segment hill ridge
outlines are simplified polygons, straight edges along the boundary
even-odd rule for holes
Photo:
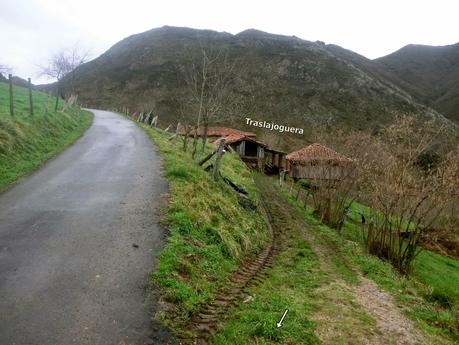
[[[82,101],[88,106],[106,108],[126,107],[136,112],[153,110],[160,115],[160,123],[166,126],[180,117],[180,102],[188,94],[184,73],[189,66],[190,61],[200,62],[201,49],[227,52],[230,60],[244,60],[238,67],[239,71],[230,93],[242,101],[244,106],[239,116],[230,116],[226,110],[217,118],[211,124],[233,125],[240,122],[243,114],[248,112],[258,118],[269,121],[286,121],[293,126],[303,126],[316,122],[333,123],[359,129],[376,128],[391,121],[396,114],[413,113],[422,116],[443,118],[441,114],[415,101],[403,83],[382,65],[355,53],[335,45],[307,41],[294,36],[277,35],[254,29],[248,29],[234,35],[229,33],[210,30],[164,26],[130,36],[117,43],[99,57],[79,67],[75,74],[75,89]],[[192,123],[193,118],[189,115],[183,119]]]
[[[415,44],[407,45],[392,53],[374,60],[375,62],[389,73],[398,77],[392,79],[395,83],[409,92],[420,102],[435,109],[451,119],[459,122],[459,42],[444,46],[435,46]]]

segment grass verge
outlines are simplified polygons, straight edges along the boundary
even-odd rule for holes
[[[192,314],[204,304],[212,301],[217,290],[228,283],[229,274],[236,269],[239,261],[259,251],[270,237],[259,209],[245,208],[239,203],[238,197],[234,190],[220,179],[214,181],[209,174],[192,159],[190,153],[183,152],[181,138],[175,143],[168,139],[170,135],[160,130],[150,128],[142,125],[154,142],[163,158],[164,174],[169,183],[169,202],[165,211],[169,234],[166,245],[157,260],[157,267],[151,278],[162,288],[166,312],[161,316],[166,323],[173,327],[179,336],[187,336],[186,323]],[[253,180],[251,173],[235,153],[226,152],[222,160],[222,174],[247,190],[250,198],[256,205],[260,199],[260,194]],[[208,152],[210,146],[200,156]]]
[[[92,114],[77,107],[70,108],[64,112],[60,111],[54,112],[53,97],[41,92],[33,92],[34,108],[34,116],[29,115],[29,108],[28,89],[14,86],[14,118],[9,115],[8,100],[8,85],[0,82],[0,191],[19,178],[28,174],[76,140],[90,125],[92,121]]]

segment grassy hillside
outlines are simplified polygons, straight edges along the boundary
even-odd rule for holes
[[[42,92],[33,92],[34,110],[34,116],[29,115],[29,105],[28,90],[14,85],[14,106],[15,114],[12,118],[9,113],[8,84],[0,82],[0,190],[21,177],[29,173],[77,139],[89,126],[92,120],[92,114],[75,107],[62,112],[62,103],[58,112],[54,112],[54,98]]]
[[[302,201],[296,199],[296,192],[290,193],[289,186],[282,188],[277,187],[274,180],[259,175],[258,180],[263,192],[268,196],[267,202],[275,224],[282,229],[281,239],[282,247],[273,267],[268,271],[266,279],[262,283],[247,290],[243,300],[231,313],[214,339],[213,344],[366,344],[455,344],[459,341],[457,291],[459,280],[457,274],[459,261],[426,251],[417,259],[414,277],[400,277],[388,263],[366,253],[361,244],[361,230],[352,220],[346,221],[342,235],[317,221],[312,214],[312,209],[304,206]],[[274,327],[285,307],[290,309],[284,325],[280,330]],[[353,211],[361,211],[362,206],[357,204]],[[407,323],[405,316],[413,321]]]
[[[245,208],[238,202],[237,193],[220,179],[216,182],[212,180],[211,176],[190,157],[190,153],[183,153],[181,142],[173,143],[168,140],[169,134],[143,126],[154,141],[163,157],[164,173],[169,182],[169,203],[164,211],[167,224],[170,231],[166,246],[159,257],[156,270],[153,274],[154,281],[163,289],[168,314],[163,315],[165,321],[173,326],[179,334],[185,332],[184,325],[190,317],[201,305],[212,301],[218,288],[226,285],[230,274],[242,259],[255,254],[268,239],[268,232],[262,216],[257,209]],[[250,172],[237,155],[227,152],[222,159],[222,174],[248,191],[249,197],[255,205],[259,203],[260,195]]]

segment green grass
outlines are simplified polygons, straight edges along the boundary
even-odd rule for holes
[[[449,257],[440,255],[431,251],[423,250],[415,260],[413,264],[413,268],[412,277],[429,286],[434,291],[436,295],[444,295],[452,306],[459,306],[459,260]],[[362,227],[352,222],[347,221],[342,231],[344,238],[358,242],[361,242],[362,236]],[[350,218],[356,221],[360,222],[359,213],[369,214],[368,207],[357,202],[351,206]]]
[[[242,302],[228,312],[227,318],[213,340],[213,344],[316,344],[325,339],[324,344],[346,344],[349,339],[361,344],[374,335],[375,321],[355,300],[351,287],[358,282],[360,273],[372,280],[381,288],[391,294],[402,309],[436,344],[447,344],[459,341],[457,325],[457,260],[442,257],[430,252],[424,252],[417,258],[413,277],[399,276],[389,263],[365,253],[362,244],[361,227],[354,222],[360,220],[358,213],[368,211],[366,206],[356,203],[351,210],[355,221],[346,220],[341,234],[317,221],[308,206],[304,206],[288,193],[288,188],[281,189],[272,187],[273,191],[264,194],[269,207],[269,196],[274,194],[296,210],[287,209],[283,215],[274,213],[274,220],[283,231],[280,251],[262,284],[245,289],[243,298],[249,297],[248,302]],[[229,275],[237,266],[239,260],[256,252],[267,240],[266,230],[259,212],[240,206],[233,190],[221,181],[214,182],[209,175],[190,158],[190,153],[182,153],[180,140],[173,145],[168,139],[168,134],[144,126],[163,156],[165,168],[164,174],[170,182],[169,203],[165,211],[170,233],[166,246],[159,258],[153,278],[164,292],[166,312],[161,314],[166,323],[173,326],[178,333],[185,334],[186,321],[202,304],[212,301],[215,291],[227,284]],[[258,202],[261,197],[251,174],[235,154],[226,153],[223,160],[223,174],[248,190],[252,201]],[[303,236],[305,227],[326,251],[322,256],[327,258],[328,265],[312,250],[310,242]],[[277,329],[275,325],[285,308],[290,310],[283,328]],[[295,218],[297,213],[304,223]]]
[[[217,290],[227,284],[231,272],[237,267],[238,261],[257,252],[268,239],[268,232],[261,214],[258,210],[242,207],[234,190],[221,180],[213,181],[212,177],[192,159],[190,154],[182,151],[181,138],[175,144],[168,140],[169,134],[143,126],[155,143],[162,157],[165,170],[164,175],[169,182],[169,203],[164,211],[169,230],[167,244],[158,258],[156,270],[152,275],[153,279],[162,289],[165,300],[170,307],[163,316],[165,322],[173,326],[178,333],[186,332],[185,325],[191,314],[203,304],[212,301]],[[226,152],[222,160],[222,174],[247,190],[250,198],[255,204],[259,202],[260,195],[250,172],[236,154]]]
[[[281,232],[276,241],[281,246],[272,266],[267,272],[264,280],[258,285],[245,290],[243,298],[247,302],[242,302],[228,313],[228,318],[213,339],[213,344],[320,344],[324,338],[327,344],[336,344],[363,343],[370,335],[371,329],[375,327],[375,320],[366,313],[355,301],[352,294],[347,286],[348,282],[355,282],[355,273],[350,270],[348,264],[339,262],[338,256],[332,258],[335,248],[327,249],[327,261],[330,261],[330,267],[314,252],[305,236],[305,222],[297,210],[284,203],[278,204],[271,200],[277,198],[274,187],[269,185],[272,181],[265,177],[257,175],[257,183],[264,191],[265,201],[272,216],[273,225]],[[276,328],[276,324],[285,308],[289,309],[283,328]]]
[[[318,339],[314,333],[315,324],[310,318],[316,307],[315,298],[313,291],[327,282],[327,277],[318,268],[318,258],[311,249],[307,241],[296,238],[295,234],[291,233],[284,242],[288,250],[284,250],[277,256],[273,268],[269,270],[267,278],[259,285],[247,290],[247,295],[254,299],[247,303],[240,303],[236,310],[232,311],[222,330],[218,332],[213,341],[213,344],[318,344]],[[283,328],[277,328],[276,324],[279,320],[285,308],[289,309]]]
[[[448,338],[455,343],[459,342],[458,315],[459,317],[457,306],[452,308],[441,305],[435,297],[428,297],[432,295],[432,287],[409,277],[404,277],[397,275],[390,264],[370,255],[365,254],[355,255],[354,260],[366,276],[376,282],[379,286],[393,295],[398,304],[403,306],[407,315],[416,322],[419,327],[434,336],[439,336]]]
[[[398,303],[403,306],[408,316],[417,322],[420,327],[432,335],[446,337],[455,342],[459,342],[459,307],[458,303],[459,271],[459,261],[451,258],[442,256],[429,251],[424,251],[416,258],[412,276],[404,277],[397,274],[390,263],[368,254],[363,250],[361,227],[351,221],[346,221],[340,235],[335,231],[320,223],[313,217],[311,207],[301,205],[294,197],[289,195],[287,190],[283,189],[280,193],[301,211],[310,224],[315,225],[312,229],[317,233],[319,239],[324,242],[332,243],[338,257],[346,258],[366,276],[376,282],[380,287],[393,295]],[[368,213],[368,207],[358,203],[351,206],[350,218],[360,221],[359,212]]]
[[[422,251],[416,259],[414,265],[413,274],[422,282],[432,287],[432,294],[448,302],[449,305],[459,307],[459,260],[444,256],[438,254],[430,251]],[[433,296],[426,296],[429,298]]]
[[[451,306],[459,306],[459,260],[449,257],[440,255],[431,251],[423,250],[415,260],[413,266],[412,278],[413,278],[429,286],[434,296],[448,301]],[[362,245],[362,226],[358,225],[361,221],[360,214],[364,213],[367,223],[372,210],[367,206],[361,203],[354,201],[350,208],[348,215],[348,219],[342,228],[341,235],[345,239]],[[306,215],[311,223],[315,221],[312,215],[312,209],[305,205],[309,213]],[[336,232],[330,229],[331,233],[335,234]],[[430,299],[433,297],[428,295],[425,296]]]
[[[14,118],[9,115],[8,85],[0,82],[0,191],[4,188],[21,177],[28,174],[77,139],[91,124],[92,116],[89,112],[83,111],[76,107],[71,108],[65,111],[54,111],[54,98],[42,92],[33,91],[34,109],[34,116],[29,115],[28,90],[21,87],[14,86]]]

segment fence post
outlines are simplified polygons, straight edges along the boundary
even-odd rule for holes
[[[10,114],[12,116],[14,116],[14,112],[13,95],[13,85],[12,74],[9,74],[8,79],[9,77],[9,96]]]
[[[260,146],[257,146],[257,163],[259,171],[263,173],[264,171],[264,148]]]
[[[216,154],[216,158],[215,163],[213,167],[213,177],[215,181],[218,177],[220,169],[221,163],[221,158],[223,154],[223,150],[225,145],[225,140],[223,137],[220,141]]]
[[[158,115],[156,115],[152,120],[150,124],[150,127],[157,127],[158,117]]]
[[[59,100],[60,90],[59,80],[58,79],[57,84],[56,97],[55,108],[55,112],[57,112],[59,104]]]
[[[32,117],[34,114],[33,104],[32,87],[31,82],[31,78],[28,78],[28,82],[29,96],[30,114]]]
[[[175,134],[173,138],[173,142],[175,142],[175,141],[179,135],[181,126],[181,123],[179,122],[178,121]]]
[[[282,187],[283,182],[285,179],[285,175],[286,171],[282,169],[279,174],[279,186]]]
[[[185,132],[183,146],[183,151],[185,152],[187,151],[188,139],[190,130],[190,126],[187,124],[185,124],[184,129],[185,127]]]
[[[193,159],[195,159],[197,144],[197,138],[198,130],[198,126],[196,126],[195,129],[193,141],[192,158]]]

